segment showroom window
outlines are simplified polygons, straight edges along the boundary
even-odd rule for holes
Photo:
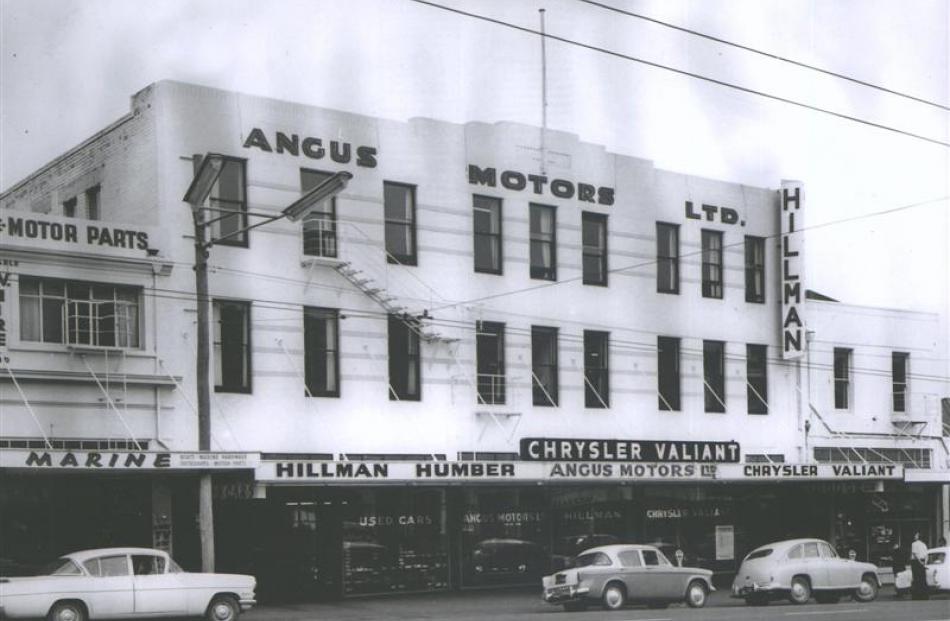
[[[661,293],[679,294],[679,225],[657,222],[656,226],[657,234],[657,291]]]
[[[765,239],[761,237],[745,236],[745,285],[746,301],[752,303],[765,303]]]
[[[486,196],[474,195],[473,200],[474,259],[474,272],[497,274],[502,274],[502,224],[501,215],[502,203],[501,199]]]
[[[504,333],[505,327],[503,323],[480,321],[476,323],[477,386],[478,403],[483,404],[504,404],[506,399],[505,364],[505,342]]]
[[[607,228],[607,216],[602,214],[582,212],[582,272],[583,284],[606,286],[608,281]]]
[[[723,295],[723,234],[719,231],[703,229],[701,233],[702,245],[702,297],[722,299]]]
[[[334,309],[320,308],[304,308],[305,379],[308,392],[313,396],[337,397],[340,395],[339,374],[338,311]]]
[[[533,405],[540,406],[558,406],[558,332],[557,328],[536,326],[532,326],[532,371]]]
[[[585,390],[585,408],[609,408],[609,384],[608,349],[609,333],[600,331],[584,330],[584,368]]]
[[[847,348],[834,348],[833,354],[834,392],[834,399],[835,409],[849,409],[850,405],[851,367],[852,350]]]
[[[225,392],[251,393],[250,302],[215,300],[213,304],[214,351],[215,365],[215,392]]]
[[[725,344],[720,341],[703,341],[704,385],[704,403],[706,412],[725,412]]]
[[[97,283],[36,278],[21,275],[19,285],[21,340],[26,341],[132,349],[140,347],[140,288]]]
[[[658,406],[661,411],[680,411],[680,339],[660,336],[657,340],[658,354],[657,358],[658,370],[657,374],[658,382]]]
[[[384,182],[385,242],[388,262],[406,265],[417,265],[416,242],[415,199],[415,186],[392,182]]]
[[[421,364],[420,339],[418,330],[410,326],[403,318],[393,315],[388,315],[388,339],[389,395],[390,400],[400,401],[409,400],[421,400],[421,385],[420,376]]]
[[[303,240],[303,254],[310,256],[333,258],[338,257],[337,238],[336,197],[330,197],[315,205],[307,216],[302,220]],[[305,193],[317,187],[334,175],[329,172],[305,169],[301,169],[301,191]]]
[[[556,280],[556,216],[555,207],[535,204],[531,204],[529,221],[530,235],[530,276],[533,279]]]
[[[747,378],[747,401],[749,414],[768,414],[767,367],[767,349],[766,345],[746,344]]]

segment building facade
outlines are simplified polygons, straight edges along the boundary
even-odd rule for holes
[[[948,371],[947,316],[850,306],[805,293],[807,197],[801,184],[783,183],[780,191],[677,174],[560,133],[510,123],[395,122],[172,82],[159,82],[134,95],[130,114],[0,195],[4,270],[2,398],[3,533],[4,555],[17,560],[112,542],[167,547],[187,566],[197,564],[195,480],[204,471],[214,475],[217,566],[257,574],[264,599],[315,598],[530,583],[587,545],[618,540],[656,542],[729,579],[743,553],[764,541],[802,534],[827,537],[840,549],[886,565],[887,549],[919,530],[932,541],[947,532],[947,440],[940,421]],[[212,451],[197,450],[194,220],[183,196],[208,153],[224,157],[207,205],[212,316]],[[339,170],[354,175],[343,192],[321,204],[301,223],[279,220],[248,231]]]

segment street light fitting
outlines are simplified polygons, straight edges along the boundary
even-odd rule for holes
[[[208,197],[223,168],[224,162],[224,156],[216,153],[208,153],[202,159],[200,166],[184,196],[183,200],[193,206],[197,206],[203,204]]]
[[[282,211],[282,215],[290,221],[295,222],[305,218],[313,209],[317,205],[343,190],[353,175],[346,171],[341,171],[334,174],[312,189]]]

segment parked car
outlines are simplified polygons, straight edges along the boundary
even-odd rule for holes
[[[83,551],[68,554],[50,563],[37,576],[0,579],[0,618],[45,618],[49,621],[85,621],[89,619],[136,617],[170,617],[203,616],[210,621],[235,621],[246,610],[255,604],[255,577],[245,575],[184,572],[165,552],[146,548],[108,548]]]
[[[543,600],[554,605],[563,605],[566,610],[580,610],[592,603],[601,603],[606,609],[616,610],[631,602],[643,602],[653,607],[666,607],[670,602],[684,601],[691,607],[698,608],[705,605],[708,594],[714,590],[711,579],[712,572],[704,569],[674,566],[656,547],[647,545],[618,544],[591,548],[578,555],[572,567],[542,578]]]
[[[555,544],[554,551],[551,557],[551,570],[555,571],[569,567],[579,553],[589,548],[620,543],[620,539],[616,535],[608,534],[593,533],[589,534],[574,535],[563,537]]]
[[[950,591],[950,564],[948,564],[948,552],[950,552],[950,548],[946,547],[930,548],[927,553],[926,568],[926,573],[928,585],[930,589],[935,591],[946,592]]]
[[[749,604],[762,605],[776,599],[787,598],[794,604],[808,603],[813,594],[819,603],[832,603],[838,601],[842,595],[851,595],[856,601],[869,602],[876,598],[879,586],[876,565],[840,558],[828,542],[817,539],[797,539],[772,543],[755,549],[745,557],[733,582],[733,597],[742,598]]]

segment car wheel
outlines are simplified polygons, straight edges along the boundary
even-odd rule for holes
[[[834,604],[838,603],[840,599],[840,595],[836,593],[816,593],[815,596],[816,602],[823,604]]]
[[[789,598],[792,603],[798,605],[806,604],[811,597],[811,589],[809,581],[807,578],[799,576],[794,578],[791,583]]]
[[[219,595],[212,599],[208,607],[206,617],[207,621],[234,621],[238,619],[240,615],[240,608],[236,600],[231,596]]]
[[[694,608],[702,608],[706,603],[708,592],[705,584],[700,580],[693,580],[687,588],[686,595],[686,602],[689,607]]]
[[[86,614],[84,606],[77,602],[58,602],[52,606],[47,616],[47,621],[86,621]]]
[[[568,602],[563,604],[564,610],[567,612],[578,612],[586,610],[587,606],[587,603],[583,601],[576,601],[572,602]]]
[[[870,602],[876,599],[879,586],[876,579],[870,575],[863,576],[860,584],[853,594],[853,599],[860,602]]]
[[[612,610],[619,610],[624,606],[626,599],[626,592],[624,587],[620,584],[615,582],[607,585],[603,594],[603,605],[605,609]]]

